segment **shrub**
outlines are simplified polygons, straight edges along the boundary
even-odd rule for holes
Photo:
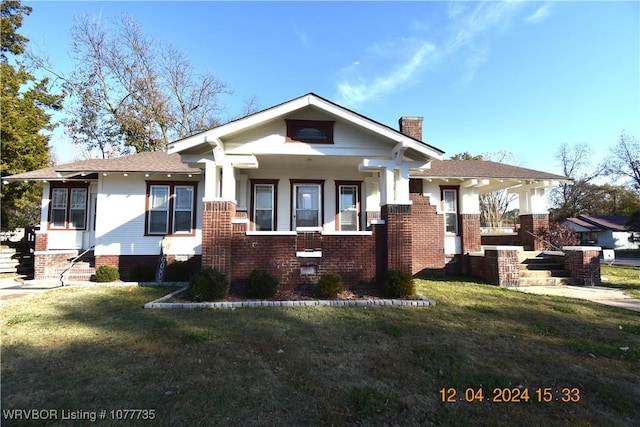
[[[335,298],[338,294],[344,290],[344,283],[340,275],[336,273],[329,272],[322,274],[316,286],[317,292],[320,297],[331,298]]]
[[[156,270],[154,266],[147,264],[138,264],[133,266],[130,272],[130,280],[138,282],[150,282],[155,280],[155,276]]]
[[[164,280],[170,282],[174,282],[189,281],[190,275],[190,268],[188,262],[180,261],[175,261],[172,263],[167,265],[165,271],[165,275]]]
[[[223,299],[226,295],[227,291],[227,284],[225,275],[216,270],[210,269],[206,269],[198,272],[192,278],[190,283],[189,292],[194,301],[210,301]]]
[[[250,298],[263,299],[273,297],[277,291],[278,285],[278,279],[266,271],[258,269],[254,269],[249,276],[247,284],[247,293]]]
[[[96,270],[95,277],[95,281],[103,283],[106,282],[112,282],[120,279],[120,275],[117,267],[108,265],[101,265]]]
[[[383,294],[388,298],[406,298],[415,295],[415,286],[413,278],[411,274],[405,271],[391,269],[386,273],[383,284]]]

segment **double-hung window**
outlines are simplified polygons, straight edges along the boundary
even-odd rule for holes
[[[312,227],[321,227],[323,222],[322,213],[322,203],[323,181],[292,181],[292,219],[293,229]]]
[[[277,198],[276,196],[277,180],[252,180],[252,200],[251,215],[254,231],[276,231],[276,212]]]
[[[449,234],[458,234],[458,193],[457,188],[443,188],[442,191],[443,208],[445,216],[445,232]]]
[[[57,229],[73,229],[82,230],[86,228],[87,209],[88,187],[53,187],[51,190],[51,205],[49,222],[50,228]]]
[[[193,234],[195,226],[195,203],[196,183],[163,183],[147,182],[147,202],[146,233],[152,235],[181,234]]]
[[[359,231],[360,227],[360,182],[350,182],[336,181],[337,206],[338,210],[337,215],[337,230],[342,231]]]

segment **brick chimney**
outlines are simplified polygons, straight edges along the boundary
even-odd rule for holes
[[[420,141],[422,141],[422,129],[423,117],[402,116],[399,120],[399,131],[403,134]]]

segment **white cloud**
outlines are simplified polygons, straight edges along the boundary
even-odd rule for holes
[[[309,40],[306,32],[302,30],[296,25],[294,25],[293,30],[296,35],[298,39],[305,48],[309,48],[310,46],[310,42]]]
[[[356,106],[371,99],[375,99],[382,95],[394,92],[398,88],[406,84],[421,71],[435,52],[435,46],[429,42],[423,41],[414,46],[402,60],[392,62],[398,65],[380,75],[368,78],[362,77],[366,70],[362,71],[358,68],[361,62],[357,61],[341,70],[341,77],[337,83],[339,100],[344,103],[351,106]],[[376,46],[374,57],[382,57],[397,56],[399,50],[406,52],[408,47],[398,44],[387,44],[388,50],[382,50],[380,46]]]
[[[528,23],[538,23],[549,17],[552,6],[549,2],[540,7],[532,14],[524,18],[524,21]]]
[[[337,85],[338,97],[343,103],[354,107],[365,102],[394,92],[411,84],[422,76],[423,72],[431,66],[444,61],[453,64],[459,63],[463,64],[462,74],[458,84],[465,85],[472,81],[478,69],[489,59],[492,40],[509,29],[527,3],[522,1],[462,3],[455,2],[448,4],[446,12],[448,19],[447,24],[436,31],[428,31],[429,25],[420,26],[414,22],[410,25],[414,32],[428,34],[420,37],[382,40],[371,45],[366,52],[368,58],[356,69],[354,65],[343,68],[340,72]],[[542,6],[531,16],[538,15],[536,19],[543,19],[548,13],[549,7]],[[433,38],[434,33],[443,37],[437,48]],[[397,64],[390,68],[388,64]]]
[[[487,43],[472,50],[467,57],[465,65],[465,71],[463,76],[457,84],[462,86],[468,84],[472,81],[474,77],[476,72],[480,67],[489,57],[490,48]]]

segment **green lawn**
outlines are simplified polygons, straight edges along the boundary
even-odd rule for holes
[[[603,286],[614,287],[625,289],[625,293],[635,298],[640,298],[640,268],[636,267],[614,266],[601,265],[601,274],[603,278],[602,283]]]
[[[76,425],[450,425],[631,426],[640,418],[640,314],[573,299],[532,295],[469,282],[419,280],[418,291],[437,302],[436,307],[330,307],[217,310],[143,310],[143,304],[169,291],[150,288],[70,288],[45,293],[26,299],[1,303],[2,359],[2,409],[107,410],[106,420],[98,423],[83,421]],[[495,388],[513,396],[515,387],[529,392],[529,402],[443,402],[441,389],[452,388],[463,401],[466,389],[482,390],[485,398],[493,398]],[[154,422],[110,421],[111,409],[154,409]],[[561,388],[569,388],[568,397],[578,402],[562,402]],[[553,394],[550,403],[536,401],[545,395],[545,387]],[[13,425],[3,418],[1,425]]]

